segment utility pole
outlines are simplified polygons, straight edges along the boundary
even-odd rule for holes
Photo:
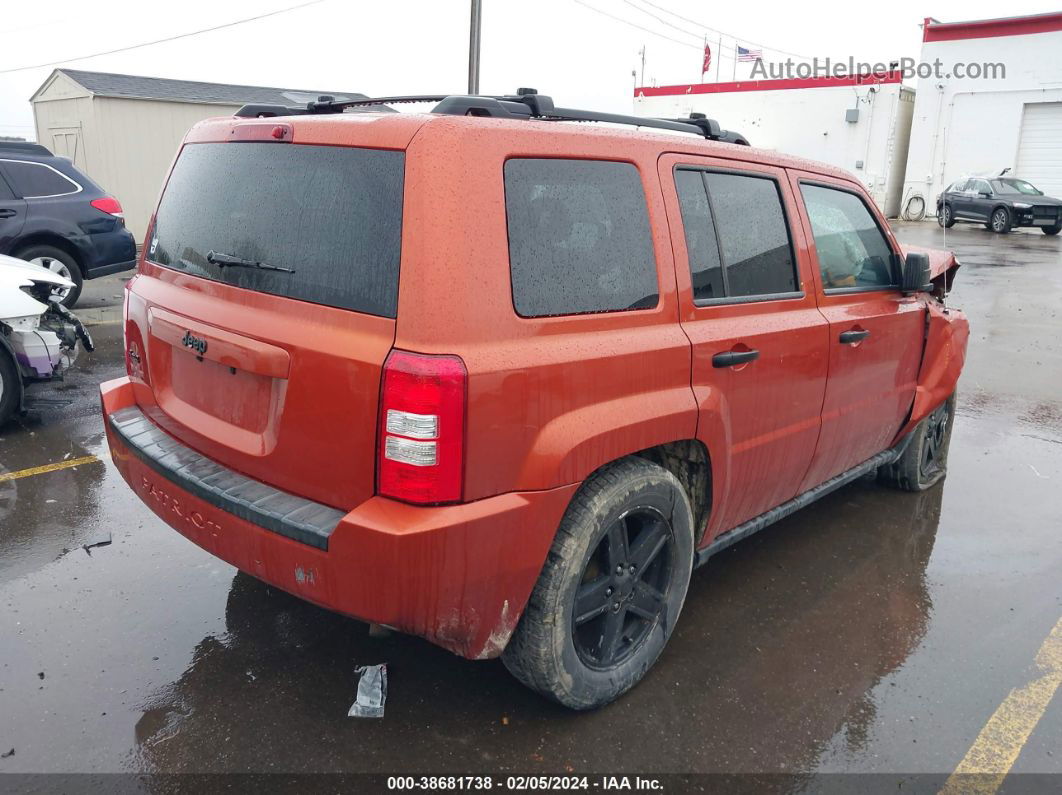
[[[481,0],[471,0],[471,11],[469,45],[468,74],[468,95],[477,95],[479,91],[481,21]]]

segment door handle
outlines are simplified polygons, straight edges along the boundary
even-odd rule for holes
[[[733,366],[753,361],[759,357],[759,350],[749,350],[747,351],[729,351],[716,354],[712,356],[712,365],[716,368],[720,368]]]
[[[0,209],[0,218],[10,218],[16,216],[17,212],[15,210],[6,208],[4,209]]]
[[[839,341],[846,344],[858,342],[870,336],[870,330],[850,330],[842,332],[839,336]]]

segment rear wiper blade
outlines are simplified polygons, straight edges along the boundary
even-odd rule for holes
[[[221,268],[228,266],[247,267],[264,270],[277,271],[289,273],[295,273],[294,269],[269,264],[264,262],[246,259],[239,257],[211,250],[207,253],[206,260],[210,263],[216,265]]]

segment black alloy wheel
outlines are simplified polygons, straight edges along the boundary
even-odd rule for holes
[[[943,457],[950,419],[950,401],[946,401],[927,417],[925,434],[919,466],[920,479],[927,482],[933,479],[940,471],[943,465]]]
[[[1010,214],[1007,209],[1003,207],[999,207],[993,213],[991,217],[991,227],[994,232],[1002,234],[1011,231],[1011,225]]]
[[[669,521],[654,507],[640,506],[625,513],[611,524],[590,557],[577,592],[571,619],[574,645],[581,660],[589,667],[602,670],[621,664],[640,648],[665,611],[673,562],[674,534]]]

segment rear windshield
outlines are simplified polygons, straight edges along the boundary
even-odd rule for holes
[[[404,153],[344,147],[241,142],[192,144],[185,146],[175,165],[159,207],[148,253],[149,259],[166,267],[247,289],[380,316],[395,317],[396,311],[401,238]],[[240,259],[244,264],[216,264],[225,260]],[[290,271],[254,267],[253,262]]]

